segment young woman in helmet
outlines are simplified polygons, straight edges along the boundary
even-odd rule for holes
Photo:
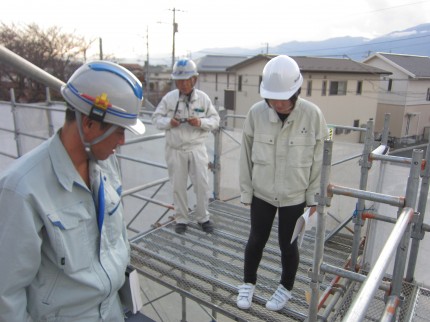
[[[299,97],[300,90],[303,80],[297,63],[289,56],[281,55],[270,60],[264,68],[260,88],[261,95],[264,99],[251,107],[244,124],[240,160],[240,177],[241,203],[251,206],[251,230],[245,251],[244,272],[244,284],[238,287],[237,307],[247,310],[251,305],[257,279],[257,270],[276,215],[278,213],[278,231],[282,268],[279,286],[266,304],[267,309],[276,311],[282,309],[290,298],[299,262],[297,239],[291,244],[291,239],[297,219],[303,214],[305,207],[312,207],[311,212],[314,212],[316,203],[314,197],[319,190],[322,161],[323,141],[329,135],[325,120],[319,108],[314,104]]]
[[[2,206],[2,214],[0,258],[4,259],[0,266],[0,321],[108,321],[113,322],[124,321],[123,309],[117,292],[124,283],[126,266],[129,262],[129,247],[121,202],[121,181],[118,163],[114,155],[114,149],[124,142],[124,128],[143,135],[145,128],[138,118],[142,97],[142,86],[132,73],[118,65],[102,61],[84,64],[73,74],[61,91],[68,105],[64,125],[55,135],[16,161],[0,178],[0,202]]]
[[[158,129],[166,131],[166,147],[165,151],[169,177],[173,188],[173,199],[176,213],[175,218],[176,222],[175,231],[180,234],[184,234],[190,220],[188,214],[187,181],[190,176],[196,196],[196,205],[195,212],[197,221],[203,231],[209,233],[213,232],[213,224],[210,220],[210,215],[208,211],[208,204],[210,189],[208,175],[208,158],[205,143],[209,132],[218,128],[220,118],[208,95],[194,87],[196,83],[198,74],[196,65],[192,60],[182,59],[175,63],[171,77],[175,82],[177,89],[171,91],[164,96],[152,116],[152,122]]]

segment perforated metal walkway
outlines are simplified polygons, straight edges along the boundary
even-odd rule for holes
[[[278,285],[280,276],[280,256],[277,239],[277,228],[275,224],[270,239],[266,246],[258,273],[258,280],[252,307],[248,310],[241,310],[236,307],[237,286],[242,283],[244,250],[249,232],[249,208],[236,206],[218,201],[210,204],[211,219],[216,223],[216,229],[213,234],[207,235],[195,224],[191,224],[185,235],[175,234],[173,222],[132,240],[132,263],[140,273],[186,297],[236,321],[303,321],[307,318],[308,308],[306,293],[310,293],[308,271],[312,266],[314,237],[311,230],[306,233],[300,252],[301,260],[293,291],[293,298],[284,309],[278,312],[268,311],[265,307],[266,302]],[[428,306],[428,291],[410,285],[406,287],[405,298],[400,320],[405,321],[407,316],[415,316],[411,321],[428,321],[430,314],[426,314],[425,310],[430,310]],[[350,247],[351,241],[349,237],[340,235],[327,242],[324,251],[324,263],[343,268],[351,251]],[[347,289],[342,300],[327,320],[332,321],[340,321],[350,304],[356,291],[360,285],[358,283],[347,295]],[[383,291],[378,291],[366,317],[367,321],[378,321],[385,307]],[[321,287],[322,294],[336,276],[325,274]]]

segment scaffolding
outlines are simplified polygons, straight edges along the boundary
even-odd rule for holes
[[[368,121],[365,128],[347,128],[364,134],[363,151],[344,160],[359,158],[360,174],[358,189],[332,183],[332,169],[337,163],[332,161],[334,141],[325,141],[320,191],[317,197],[316,226],[306,231],[300,250],[300,264],[293,293],[294,297],[284,309],[274,313],[265,309],[265,302],[277,286],[281,268],[276,224],[268,241],[259,270],[259,280],[251,309],[243,311],[236,307],[237,286],[242,283],[243,254],[249,231],[249,209],[234,203],[238,196],[221,199],[221,172],[231,165],[222,164],[222,155],[226,153],[222,143],[228,139],[240,144],[224,125],[213,135],[213,160],[210,165],[214,190],[210,210],[217,229],[210,235],[205,234],[193,223],[185,235],[175,234],[171,213],[174,206],[163,198],[170,193],[168,178],[163,176],[144,184],[128,172],[127,166],[123,166],[123,171],[131,182],[123,194],[124,207],[127,211],[127,227],[131,234],[132,263],[142,276],[167,290],[145,302],[144,309],[167,310],[172,304],[172,296],[180,305],[181,321],[197,321],[189,313],[191,301],[204,310],[205,316],[214,321],[418,321],[430,321],[430,290],[414,281],[420,244],[429,228],[424,222],[429,185],[429,150],[414,149],[411,158],[390,155],[388,144],[389,115],[387,114],[381,141],[376,141],[373,134],[373,121]],[[47,101],[38,105],[16,103],[11,90],[12,102],[0,102],[10,106],[12,125],[0,127],[0,131],[16,143],[16,151],[0,151],[0,155],[13,160],[52,135],[61,124],[59,120],[65,108],[63,103],[52,102],[47,88]],[[166,172],[164,161],[148,161],[127,153],[141,148],[146,142],[165,139],[162,132],[129,139],[117,155],[122,163],[137,163],[150,167],[161,174]],[[57,89],[63,83],[0,46],[0,60],[38,79],[49,87]],[[386,164],[401,164],[409,168],[404,195],[391,195],[382,192]],[[354,212],[343,220],[339,220],[333,229],[328,230],[326,224],[328,218],[333,217],[328,210],[337,198],[353,198],[356,205]],[[37,111],[46,119],[40,132],[23,130],[21,109]],[[373,264],[368,258],[377,241],[376,222],[393,224],[392,230]],[[375,192],[368,186],[370,172],[375,163],[380,163]],[[138,226],[139,219],[157,212],[157,218],[147,231]],[[394,217],[380,211],[380,205],[388,205],[396,209]],[[244,118],[221,113],[223,124],[227,124],[227,118]],[[393,272],[387,273],[388,264],[394,255]],[[161,313],[155,313],[159,321],[165,319]],[[141,116],[145,123],[150,124],[143,112]],[[366,200],[373,203],[370,209],[366,204]],[[128,206],[132,199],[135,207]],[[353,230],[347,226],[352,223]]]

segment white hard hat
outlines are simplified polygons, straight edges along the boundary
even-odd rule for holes
[[[106,61],[94,61],[83,65],[77,69],[66,84],[62,86],[61,91],[63,97],[73,108],[95,120],[113,124],[128,129],[136,134],[143,134],[145,131],[145,126],[138,118],[140,108],[143,97],[143,92],[141,83],[130,71],[117,64]]]
[[[192,60],[188,59],[181,59],[176,62],[173,67],[173,72],[172,70],[171,78],[174,80],[185,80],[190,78],[194,76],[198,76],[197,67],[195,63]]]
[[[263,69],[262,80],[260,87],[260,94],[262,98],[280,100],[288,100],[299,90],[303,82],[303,78],[298,65],[291,57],[284,55],[279,55],[268,62]]]

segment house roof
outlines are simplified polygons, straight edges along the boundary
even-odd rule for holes
[[[128,63],[121,63],[120,65],[131,71],[141,71],[143,70],[143,66],[138,64]]]
[[[151,73],[168,73],[170,74],[172,72],[171,67],[169,67],[162,65],[150,65],[149,70],[150,68]]]
[[[380,52],[373,55],[366,59],[365,62],[378,57],[386,62],[395,68],[399,69],[407,74],[411,77],[416,78],[430,78],[430,57],[426,56],[420,56],[399,54],[383,53]]]
[[[127,69],[140,79],[142,82],[143,80],[144,70],[143,66],[139,65],[139,64],[121,63],[120,65],[125,68]]]
[[[247,59],[250,56],[237,56],[215,55],[207,55],[195,60],[199,72],[226,72],[227,68],[240,62]]]
[[[329,73],[333,72],[340,73],[371,74],[392,74],[390,72],[359,62],[350,59],[332,58],[311,57],[301,56],[290,56],[296,61],[300,68],[301,72],[320,72]],[[240,62],[228,68],[229,71],[233,71],[254,63],[260,60],[268,61],[277,55],[258,55]]]

